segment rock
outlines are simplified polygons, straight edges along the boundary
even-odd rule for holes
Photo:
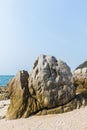
[[[78,109],[86,106],[87,104],[87,91],[84,92],[75,96],[76,97],[72,99],[72,100],[65,104],[61,106],[49,109],[46,109],[46,108],[43,110],[39,111],[36,115],[41,115],[52,114],[56,114],[63,113],[71,111],[75,109]]]
[[[73,73],[73,81],[74,85],[77,89],[77,91],[78,93],[83,91],[87,90],[87,68],[80,68],[76,69]]]
[[[82,73],[82,69],[76,69],[74,72],[74,74],[78,75]]]
[[[7,87],[8,91],[9,91],[9,95],[11,100],[10,105],[9,105],[6,117],[9,119],[14,119],[22,117],[25,111],[28,100],[29,91],[28,90],[28,79],[29,75],[27,71],[22,71],[18,72],[16,76],[10,81]]]
[[[29,80],[29,91],[32,96],[32,97],[36,99],[39,104],[40,102],[41,108],[50,108],[59,106],[69,102],[71,99],[75,97],[75,89],[72,83],[72,75],[70,71],[70,69],[67,65],[67,64],[60,60],[58,60],[54,57],[52,56],[40,55],[36,61],[33,68],[30,73]]]
[[[44,111],[40,113],[43,114],[56,113],[60,113],[57,110],[57,109],[62,108],[63,105],[66,104],[75,98],[76,94],[75,93],[75,88],[72,83],[73,81],[72,75],[70,71],[70,69],[67,65],[67,64],[60,60],[57,60],[55,57],[43,55],[39,56],[35,63],[33,68],[30,73],[30,76],[27,71],[22,71],[18,72],[16,76],[9,82],[8,87],[9,94],[11,101],[11,102],[8,109],[6,117],[8,118],[6,119],[14,119],[24,117],[28,117],[33,114],[35,114],[41,111]],[[57,112],[51,111],[52,112],[47,112],[48,109],[49,111],[55,108]],[[61,110],[60,110],[61,112],[63,111]]]
[[[0,101],[3,100],[9,99],[9,95],[7,89],[7,87],[0,87]]]
[[[87,74],[87,68],[82,68],[82,73],[83,75]]]
[[[79,65],[75,70],[83,68],[87,68],[87,59],[86,61]]]
[[[10,104],[7,111],[6,118],[9,119],[15,119],[23,117],[25,118],[28,117],[38,111],[38,108],[40,111],[40,105],[41,104],[37,103],[36,99],[32,98],[32,94],[31,96],[28,88],[28,80],[29,76],[28,72],[23,70],[23,71],[18,72],[15,77],[11,80],[10,81],[7,87],[9,93],[10,99],[10,101],[11,99]]]

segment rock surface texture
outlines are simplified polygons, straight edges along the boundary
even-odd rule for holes
[[[39,104],[40,102],[41,107],[44,108],[50,108],[62,105],[68,102],[73,98],[75,97],[75,89],[72,83],[72,75],[70,71],[70,69],[67,65],[67,64],[60,60],[58,60],[54,57],[50,56],[41,55],[36,61],[33,68],[30,73],[29,80],[29,91],[32,96],[32,97],[36,99]]]
[[[73,72],[74,84],[77,88],[78,91],[83,90],[87,90],[87,68],[86,67],[84,68],[79,68],[77,69]]]
[[[29,76],[27,72],[25,71],[22,71],[18,72],[16,76],[10,81],[7,87],[11,101],[10,100],[10,104],[8,108],[7,114],[7,118],[10,119],[14,119],[22,117],[22,116],[24,113],[25,112],[28,99],[29,94],[28,87],[28,78]]]
[[[9,99],[9,95],[6,87],[0,87],[0,100],[4,100]]]
[[[36,60],[33,68],[30,73],[30,76],[27,71],[22,71],[18,72],[16,76],[10,81],[7,88],[8,88],[9,93],[11,101],[7,113],[7,118],[10,119],[14,119],[24,117],[29,117],[30,115],[39,113],[38,115],[44,114],[57,113],[64,112],[63,110],[62,112],[62,107],[58,110],[59,107],[64,105],[72,101],[76,97],[75,88],[72,83],[73,82],[72,75],[70,71],[70,69],[67,65],[67,64],[60,60],[58,60],[54,57],[52,56],[40,55],[37,60]],[[69,111],[67,107],[65,111]],[[45,110],[47,111],[49,112],[45,112]],[[71,105],[73,104],[72,102]]]

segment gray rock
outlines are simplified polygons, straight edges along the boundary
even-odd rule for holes
[[[67,64],[60,60],[58,60],[54,57],[52,56],[40,55],[36,61],[32,70],[30,73],[29,80],[29,89],[30,93],[32,96],[34,98],[41,104],[42,108],[47,107],[45,108],[50,108],[65,104],[66,103],[70,101],[71,99],[75,97],[75,88],[72,83],[72,75],[70,71],[70,69],[67,65]]]

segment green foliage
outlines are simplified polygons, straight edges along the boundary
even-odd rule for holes
[[[87,67],[87,61],[84,62],[77,67],[76,69]]]

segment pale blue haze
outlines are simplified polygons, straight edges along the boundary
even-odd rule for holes
[[[87,59],[87,0],[0,0],[0,74],[15,74],[20,70],[24,69],[30,71],[35,60],[40,54],[46,54],[53,55],[58,58],[64,60],[71,68],[73,70],[81,63]]]

